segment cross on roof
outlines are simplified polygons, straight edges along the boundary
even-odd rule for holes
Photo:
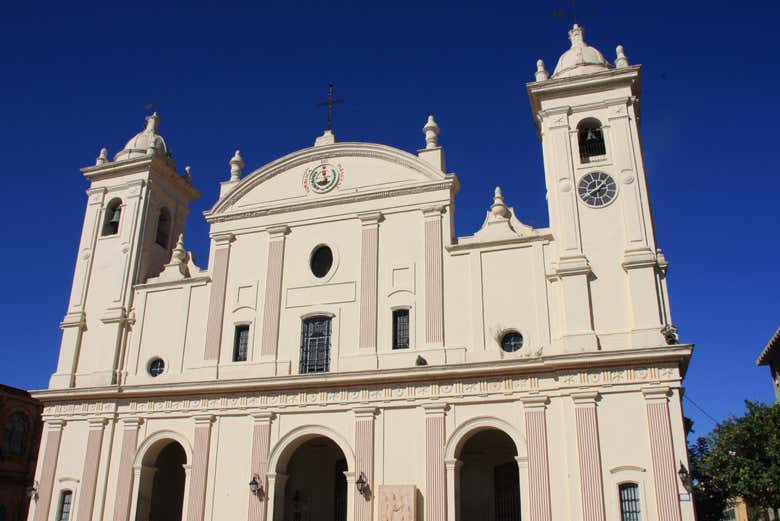
[[[327,106],[327,117],[328,115],[327,130],[333,132],[332,117],[333,105],[346,101],[342,99],[334,99],[333,94],[333,85],[332,81],[329,85],[328,93],[328,97],[327,101],[323,102],[317,103],[316,107]]]

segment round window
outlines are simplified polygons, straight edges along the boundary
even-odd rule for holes
[[[332,267],[333,261],[333,255],[332,251],[328,246],[322,245],[315,249],[311,256],[310,263],[310,267],[313,274],[318,278],[322,278],[326,276]]]
[[[515,352],[522,348],[523,344],[523,336],[519,332],[513,331],[505,333],[501,339],[501,348],[506,352]]]
[[[163,373],[165,369],[165,362],[159,358],[155,358],[150,361],[148,368],[148,372],[152,377],[156,377]]]

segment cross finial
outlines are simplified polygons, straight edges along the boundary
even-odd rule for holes
[[[333,120],[332,115],[333,109],[333,105],[344,102],[344,99],[334,99],[334,86],[332,82],[330,82],[328,90],[328,97],[327,101],[318,103],[317,106],[319,107],[323,106],[327,106],[327,130],[333,133]]]

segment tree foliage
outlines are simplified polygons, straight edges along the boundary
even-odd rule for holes
[[[692,465],[695,472],[694,479],[699,479],[694,492],[715,510],[720,497],[729,498],[741,497],[751,507],[757,510],[776,509],[780,506],[780,404],[770,405],[746,401],[747,411],[742,417],[732,417],[720,423],[707,438],[700,438],[691,449]],[[700,520],[711,519],[703,511]]]

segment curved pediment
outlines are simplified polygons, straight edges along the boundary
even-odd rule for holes
[[[250,211],[291,206],[295,208],[323,202],[332,199],[357,196],[361,194],[407,189],[439,182],[451,182],[452,176],[448,176],[417,157],[404,151],[384,145],[368,143],[338,143],[330,145],[318,146],[297,151],[265,165],[248,175],[220,199],[205,215],[210,220],[219,220],[220,216]],[[327,165],[327,172],[322,168]]]

